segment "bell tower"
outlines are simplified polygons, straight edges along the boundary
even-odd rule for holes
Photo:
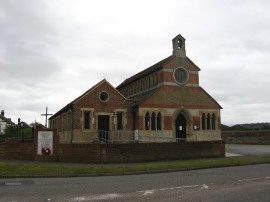
[[[186,57],[185,42],[185,38],[183,37],[180,34],[178,35],[172,40],[173,46],[173,56],[178,57],[184,57],[182,58]]]

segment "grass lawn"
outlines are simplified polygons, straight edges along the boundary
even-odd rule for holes
[[[267,163],[270,163],[270,157],[233,157],[231,158],[209,159],[187,160],[177,161],[155,162],[145,163],[123,164],[101,164],[81,165],[67,164],[63,165],[51,164],[41,164],[38,162],[33,162],[29,164],[14,163],[0,162],[0,178],[7,177],[24,177],[35,176],[33,177],[42,176],[72,176],[95,175],[118,174],[127,174],[133,172],[143,172],[141,173],[151,172],[180,170],[184,170],[206,168],[210,168],[230,166],[236,166]]]

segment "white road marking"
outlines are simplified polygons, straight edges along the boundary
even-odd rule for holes
[[[143,193],[144,196],[151,194],[152,194],[157,191],[165,191],[170,190],[181,189],[192,188],[196,188],[200,187],[202,189],[208,189],[209,187],[208,185],[204,184],[200,185],[190,185],[186,186],[174,187],[162,188],[158,189],[146,190],[137,191],[137,193]]]
[[[179,189],[187,189],[196,188],[205,189],[209,189],[209,186],[206,184],[203,184],[199,185],[192,185],[173,187],[168,187],[156,189],[148,190],[144,190],[136,191],[136,193],[143,193],[143,196],[148,196],[154,194],[155,192],[172,190]],[[72,199],[71,201],[77,201],[75,202],[86,201],[91,201],[106,200],[110,200],[123,197],[125,196],[123,194],[111,193],[109,194],[93,195],[85,197],[77,197]],[[245,179],[241,179],[237,180],[237,184],[239,184],[242,182],[246,182],[259,180],[268,179],[269,181],[270,177],[268,175],[267,177],[249,178]],[[50,200],[49,198],[48,200]]]
[[[253,178],[241,179],[237,181],[239,182],[244,182],[253,181],[265,179],[269,179],[270,177],[261,177],[257,178]]]
[[[105,200],[109,200],[113,199],[118,198],[122,195],[119,194],[111,193],[112,194],[108,194],[94,195],[86,197],[77,197],[70,200],[75,202],[83,201],[90,201]]]
[[[84,197],[77,197],[71,200],[72,201],[77,201],[75,202],[85,201],[87,199]]]
[[[176,189],[180,189],[189,188],[199,187],[202,185],[189,185],[191,186],[186,186],[176,187],[166,188],[158,189],[161,191],[172,190]]]
[[[253,181],[262,179],[264,178],[252,178],[248,179],[243,179],[237,181],[240,182]]]
[[[105,200],[118,198],[118,197],[121,195],[117,194],[111,193],[113,194],[106,194],[98,196],[93,199],[97,200]]]
[[[145,196],[148,195],[153,194],[155,192],[152,190],[146,190],[143,195]]]
[[[3,185],[8,186],[18,186],[22,185],[22,182],[4,182]]]
[[[209,186],[205,184],[202,184],[201,190],[202,189],[209,189]]]

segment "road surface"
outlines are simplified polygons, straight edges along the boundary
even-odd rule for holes
[[[0,179],[0,201],[9,202],[50,201],[144,201],[211,201],[246,201],[255,201],[266,202],[270,201],[270,164],[233,167],[198,170],[178,172],[140,175],[113,176],[93,177],[63,178],[48,178]]]

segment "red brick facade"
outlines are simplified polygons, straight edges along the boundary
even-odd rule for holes
[[[95,118],[95,114],[102,113],[104,112],[112,114],[110,121],[111,123],[111,129],[113,130],[117,130],[116,125],[113,121],[116,115],[115,113],[117,109],[122,110],[126,110],[126,117],[128,121],[125,127],[126,128],[130,130],[132,129],[132,119],[131,114],[132,116],[131,109],[132,110],[131,106],[132,102],[123,97],[120,93],[113,88],[106,80],[103,80],[99,85],[88,93],[87,93],[79,99],[74,102],[73,107],[73,116],[74,114],[73,127],[75,129],[81,129],[82,127],[81,118],[82,114],[82,110],[80,109],[87,108],[92,108],[93,110],[93,115]],[[100,101],[99,94],[102,92],[107,92],[109,96],[108,101],[104,102]],[[92,129],[97,129],[97,122],[94,118],[94,120],[92,124]]]
[[[173,39],[173,54],[141,72],[127,79],[116,88],[112,87],[105,79],[97,84],[84,94],[66,106],[50,118],[50,124],[51,128],[57,128],[62,142],[92,142],[99,141],[99,130],[104,130],[112,132],[135,131],[135,129],[142,138],[148,139],[160,137],[160,141],[175,141],[175,138],[184,139],[188,141],[221,140],[220,121],[220,106],[204,89],[199,86],[199,74],[200,68],[195,65],[186,55],[185,44],[185,40],[180,34]],[[133,138],[132,134],[129,138]]]
[[[108,119],[108,126],[105,130],[112,131],[116,131],[120,130],[131,131],[133,130],[132,103],[130,100],[128,100],[113,87],[104,79],[65,107],[50,118],[50,128],[56,128],[60,137],[60,142],[92,142],[99,141],[99,137],[98,130],[102,130],[103,125],[99,122],[101,117]],[[119,129],[117,114],[121,112],[121,129]],[[104,93],[108,96],[102,100],[102,93]],[[88,113],[87,119],[85,113]]]

